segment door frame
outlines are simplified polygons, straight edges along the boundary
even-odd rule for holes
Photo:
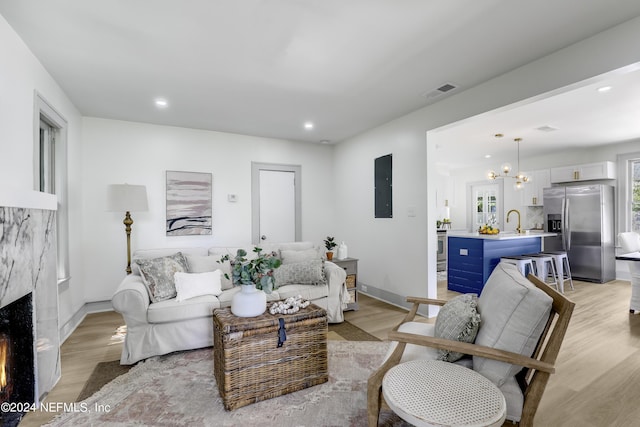
[[[300,241],[302,236],[301,225],[301,165],[296,165],[269,163],[251,162],[251,189],[252,211],[252,244],[257,245],[261,243],[260,236],[260,171],[263,170],[271,171],[294,172],[295,220],[295,241]]]

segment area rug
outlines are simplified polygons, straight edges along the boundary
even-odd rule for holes
[[[118,359],[113,361],[101,362],[96,365],[90,377],[77,397],[76,402],[79,402],[87,398],[99,390],[106,384],[121,375],[127,373],[132,366],[128,365],[124,366],[120,364]],[[379,339],[347,321],[337,324],[329,324],[328,340],[334,340],[359,341],[380,341]],[[120,327],[112,338],[117,337],[122,340],[124,339],[125,327]]]
[[[56,427],[69,426],[189,426],[277,426],[281,427],[298,426],[367,426],[366,382],[369,376],[381,363],[388,349],[388,343],[378,342],[328,341],[329,382],[231,411],[224,409],[213,374],[213,362],[210,348],[155,357],[138,364],[127,373],[115,379],[89,398],[76,404],[76,408],[55,418],[48,426]],[[382,412],[381,426],[406,426],[404,422],[390,412]]]

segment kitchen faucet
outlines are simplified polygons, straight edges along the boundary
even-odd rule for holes
[[[506,221],[509,222],[509,215],[513,212],[517,213],[518,218],[518,222],[516,230],[519,234],[522,232],[521,227],[521,216],[520,212],[516,209],[510,209],[512,210],[508,211]]]

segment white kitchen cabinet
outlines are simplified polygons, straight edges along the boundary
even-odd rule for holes
[[[602,162],[579,165],[551,168],[550,173],[551,183],[561,183],[579,181],[610,179],[616,179],[616,170],[615,163],[610,161],[604,161]]]
[[[530,177],[530,181],[522,186],[522,206],[543,206],[543,189],[550,187],[551,181],[551,174],[549,169],[544,169],[530,172],[525,172],[526,176]]]

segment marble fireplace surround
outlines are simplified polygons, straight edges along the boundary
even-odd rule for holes
[[[34,340],[33,349],[35,356],[35,387],[34,394],[36,403],[52,389],[61,376],[60,359],[60,338],[59,334],[56,239],[56,198],[52,195],[36,192],[9,193],[0,191],[0,309],[26,295],[32,294]]]

